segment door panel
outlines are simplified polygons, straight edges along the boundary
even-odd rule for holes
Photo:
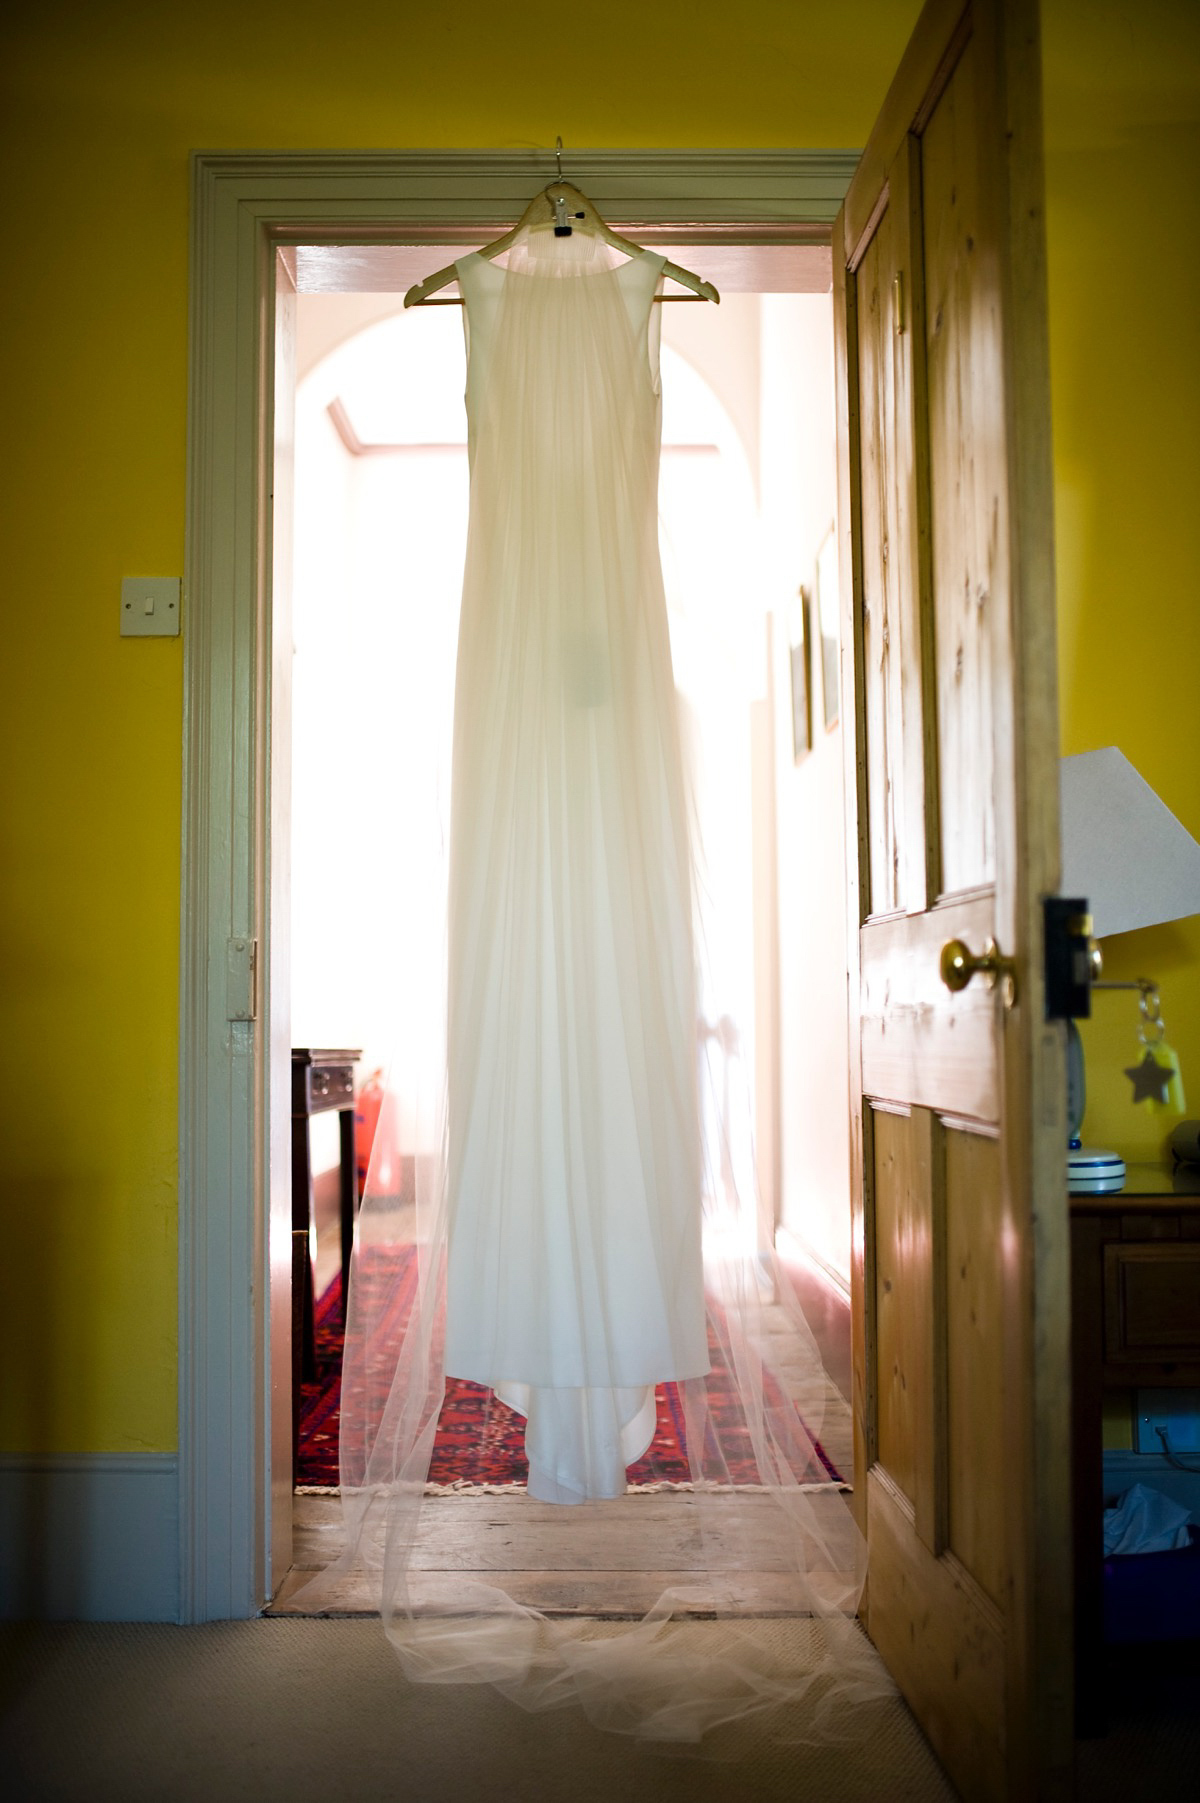
[[[937,1479],[937,1434],[931,1414],[921,1403],[937,1384],[934,1296],[935,1263],[930,1250],[940,1232],[932,1170],[932,1115],[925,1109],[893,1111],[872,1108],[874,1160],[873,1207],[877,1341],[876,1460],[912,1512],[916,1534],[933,1550],[939,1537],[939,1485]]]
[[[938,952],[943,942],[957,938],[974,947],[982,946],[991,929],[993,909],[990,895],[942,906],[927,914],[904,914],[873,923],[861,941],[860,1042],[863,1088],[868,1095],[897,1102],[912,1102],[968,1117],[991,1118],[999,1075],[993,997],[976,982],[955,996],[938,975]],[[931,957],[930,926],[938,942]]]
[[[1040,897],[1057,885],[1057,753],[1043,245],[1041,240],[1038,27],[1035,0],[929,0],[835,228],[839,480],[848,797],[858,829],[850,844],[856,1482],[868,1538],[867,1627],[966,1798],[1064,1797],[1071,1790],[1065,1131],[1061,1028],[1043,1021]],[[941,974],[942,947],[956,939],[976,958],[995,940],[1012,961],[952,990]]]
[[[905,885],[900,856],[904,839],[904,764],[901,686],[904,665],[897,565],[892,563],[891,548],[901,543],[896,455],[897,367],[894,353],[897,255],[890,209],[865,252],[859,277],[858,356],[864,397],[870,396],[861,419],[861,447],[863,530],[862,622],[866,717],[870,859],[870,912],[883,915],[903,906]]]
[[[892,1673],[905,1672],[903,1688],[912,1709],[963,1796],[973,1800],[1038,1794],[1006,1791],[1006,1667],[1003,1617],[989,1598],[951,1553],[933,1560],[914,1538],[911,1511],[884,1476],[871,1474],[867,1527],[870,1548],[871,1636]]]
[[[1003,607],[1005,597],[996,564],[1001,557],[1000,510],[1004,484],[1003,383],[997,355],[999,326],[996,275],[980,190],[978,105],[975,94],[976,39],[971,35],[920,137],[932,543],[933,629],[936,650],[942,888],[954,894],[995,880],[993,770],[991,604]]]
[[[1006,1581],[1002,1347],[1003,1336],[1001,1272],[994,1254],[1004,1227],[997,1137],[970,1124],[946,1123],[942,1129],[946,1191],[960,1203],[947,1216],[946,1274],[948,1545],[996,1604],[1003,1602]]]

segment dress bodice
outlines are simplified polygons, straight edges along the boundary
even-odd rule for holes
[[[666,259],[652,252],[625,258],[591,234],[576,232],[560,240],[545,226],[522,231],[501,263],[472,251],[456,262],[463,303],[467,354],[466,402],[472,462],[498,358],[503,359],[506,311],[525,322],[515,329],[538,342],[540,354],[550,369],[556,357],[589,358],[603,369],[627,354],[647,380],[624,383],[619,375],[613,386],[627,401],[640,397],[647,412],[646,425],[656,434],[660,425],[659,314],[653,304]],[[515,403],[534,404],[527,384],[520,394],[507,392],[491,416],[505,434],[512,430]],[[623,346],[616,331],[622,321],[629,334]],[[540,441],[550,450],[555,435],[542,433]],[[536,329],[530,332],[529,313],[536,315]]]

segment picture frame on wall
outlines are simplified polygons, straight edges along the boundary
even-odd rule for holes
[[[793,752],[795,764],[799,764],[812,748],[811,695],[809,677],[809,640],[810,594],[802,585],[789,611],[788,624]]]
[[[839,662],[839,616],[840,604],[835,527],[831,524],[818,550],[815,575],[816,629],[819,636],[825,730],[830,730],[838,722],[840,705]]]

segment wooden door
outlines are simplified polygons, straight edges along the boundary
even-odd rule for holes
[[[1068,1795],[1071,1767],[1068,1418],[1068,1238],[1062,1028],[1044,1020],[1041,899],[1058,881],[1056,674],[1037,0],[929,0],[834,227],[840,478],[839,513],[848,794],[858,837],[850,836],[856,1491],[869,1549],[866,1625],[956,1784],[968,1799]],[[944,947],[957,940],[975,957],[994,941],[1007,963],[953,990],[940,974]]]

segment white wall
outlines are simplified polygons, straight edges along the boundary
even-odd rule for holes
[[[780,1222],[847,1285],[850,1269],[848,1060],[844,893],[844,837],[841,729],[825,730],[819,653],[810,644],[809,681],[812,704],[812,749],[798,765],[793,758],[788,602],[781,601],[776,614],[772,653],[777,843],[779,994]],[[811,590],[817,550],[835,517],[836,493],[831,296],[768,296],[763,298],[761,366],[763,371],[761,484],[764,519],[771,525],[772,588],[781,596],[794,597],[800,583]]]
[[[734,424],[758,495],[761,442],[760,415],[762,379],[761,360],[761,296],[735,292],[723,294],[719,308],[691,303],[669,304],[663,307],[662,342],[682,355],[710,386]],[[696,262],[701,262],[702,252],[696,251]]]
[[[718,309],[682,306],[665,309],[664,337],[711,386],[737,432],[759,517],[757,546],[747,538],[734,567],[717,569],[716,540],[691,531],[683,562],[668,549],[668,569],[688,590],[718,588],[730,607],[772,619],[768,680],[743,682],[749,713],[746,758],[752,771],[754,1037],[748,1051],[757,1082],[755,1125],[764,1216],[777,1219],[843,1279],[849,1272],[849,1195],[841,735],[823,728],[819,657],[811,662],[814,748],[799,766],[792,756],[788,608],[801,581],[811,587],[816,550],[833,518],[835,502],[831,303],[829,296],[729,296]],[[297,422],[308,460],[298,459],[298,521],[293,957],[295,1043],[365,1044],[368,1066],[385,1052],[374,1023],[381,949],[396,943],[397,905],[403,898],[403,815],[394,749],[379,740],[374,719],[404,706],[402,695],[378,687],[392,628],[406,609],[455,615],[462,553],[440,537],[422,545],[425,508],[404,498],[422,474],[413,460],[348,455],[324,410],[338,384],[335,347],[399,307],[399,296],[300,296],[298,358],[302,377]],[[427,345],[431,328],[461,337],[461,321],[449,310],[408,317]],[[328,757],[333,740],[348,754],[352,795],[345,800],[345,768]],[[455,419],[461,416],[461,360],[452,398]],[[332,958],[327,950],[330,920],[339,923]],[[689,563],[700,554],[704,579]]]
[[[840,726],[825,730],[819,649],[809,648],[814,744],[800,764],[793,762],[789,618],[799,584],[813,589],[816,552],[834,520],[836,497],[831,295],[731,295],[717,309],[669,308],[663,335],[709,382],[738,428],[758,494],[757,546],[747,553],[734,605],[767,612],[771,625],[765,698],[750,701],[750,754],[753,773],[755,1100],[758,1181],[765,1219],[774,1218],[848,1286],[850,1259],[850,1192],[842,745]]]
[[[400,296],[299,296],[296,438],[296,528],[293,582],[292,1043],[362,1047],[361,1073],[391,1064],[397,1078],[441,1033],[444,1000],[437,977],[444,908],[428,873],[440,865],[447,787],[449,702],[466,529],[467,470],[462,395],[465,365],[460,317],[437,312],[402,316]],[[332,398],[352,399],[364,414],[375,387],[404,395],[415,445],[449,441],[456,449],[353,456],[347,451],[327,411]],[[408,1071],[409,1090],[430,1088]]]

